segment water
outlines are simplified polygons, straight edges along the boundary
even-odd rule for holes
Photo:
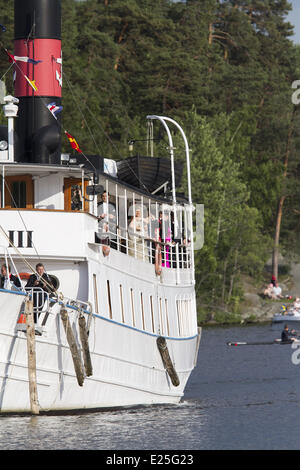
[[[47,416],[0,416],[0,450],[15,450],[59,450],[63,449],[94,450],[188,450],[231,449],[300,449],[300,423],[297,419],[300,405],[300,366],[294,365],[291,360],[293,351],[290,345],[227,347],[226,342],[231,340],[254,341],[272,340],[280,335],[280,331],[275,331],[269,326],[252,326],[250,327],[218,328],[204,329],[200,346],[198,364],[189,381],[183,403],[173,406],[161,406],[134,408],[130,409],[69,415]]]

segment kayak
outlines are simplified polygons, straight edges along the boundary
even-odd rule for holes
[[[283,345],[295,343],[300,343],[300,340],[296,340],[284,341],[284,342],[280,339],[276,339],[272,341],[252,342],[227,342],[227,345],[230,346],[234,346],[261,345],[269,345],[278,344]]]

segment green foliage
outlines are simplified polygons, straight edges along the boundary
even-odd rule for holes
[[[169,0],[89,0],[81,2],[62,0],[63,76],[63,127],[74,136],[85,153],[100,154],[117,160],[128,156],[127,140],[145,138],[145,115],[150,114],[165,114],[179,121],[186,132],[192,152],[191,159],[193,201],[205,204],[205,245],[195,256],[198,301],[211,306],[220,305],[237,312],[242,295],[240,275],[245,272],[253,277],[260,277],[266,259],[271,254],[278,200],[284,194],[285,200],[280,243],[287,249],[297,246],[300,232],[300,198],[299,183],[300,121],[291,102],[291,83],[300,77],[300,48],[291,42],[292,27],[285,18],[292,6],[285,0],[188,0],[184,2],[173,2]],[[0,0],[2,14],[0,22],[7,27],[7,33],[1,33],[0,75],[4,77],[8,92],[13,94],[12,75],[4,48],[13,49],[13,0]],[[165,151],[165,141],[161,141],[157,152],[162,155]],[[182,144],[176,140],[176,146],[183,150],[177,158],[185,159]],[[63,135],[63,150],[70,151],[69,143]],[[186,188],[186,174],[182,186]]]

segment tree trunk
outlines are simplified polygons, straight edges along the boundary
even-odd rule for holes
[[[282,196],[279,201],[277,215],[275,233],[273,250],[272,261],[272,275],[276,277],[277,280],[278,278],[278,265],[279,249],[279,245],[280,233],[282,216],[284,200],[285,200],[285,196]]]
[[[211,22],[209,25],[209,39],[208,41],[209,45],[212,45],[213,39],[213,25]]]
[[[279,246],[280,234],[283,209],[284,202],[286,198],[286,195],[282,195],[279,200],[277,214],[274,241],[272,259],[272,275],[278,278],[278,268]],[[286,150],[284,164],[283,181],[285,182],[287,177],[288,164],[290,151],[291,140],[294,128],[293,123],[294,125],[294,116],[296,111],[296,107],[294,107],[293,110],[290,123],[288,134]]]

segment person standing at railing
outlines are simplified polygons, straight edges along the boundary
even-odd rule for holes
[[[170,214],[171,239],[171,244],[170,248],[171,256],[171,267],[173,268],[177,268],[177,261],[178,261],[180,269],[182,266],[182,261],[181,256],[180,249],[176,250],[176,243],[179,247],[181,244],[181,235],[180,218],[180,214],[176,212],[176,219],[173,210]],[[177,258],[176,251],[179,259],[177,260]]]
[[[171,229],[169,224],[167,224],[166,234],[165,237],[164,242],[166,243],[165,250],[165,259],[163,263],[162,262],[162,266],[169,268],[171,267],[171,263],[170,262],[171,260],[170,247],[172,239],[171,236]]]
[[[43,308],[45,302],[49,293],[51,294],[54,290],[52,283],[49,277],[45,271],[44,265],[41,263],[36,264],[36,274],[32,274],[29,278],[25,288],[33,288],[33,296],[34,317],[34,321],[37,322],[37,311],[39,316]],[[34,288],[38,289],[34,292]]]
[[[135,209],[135,215],[132,216],[130,222],[128,226],[128,238],[129,240],[128,245],[129,251],[129,255],[133,256],[137,258],[148,262],[149,260],[147,243],[146,245],[144,238],[148,238],[148,218],[142,217],[141,209],[138,205]]]
[[[101,201],[98,205],[97,209],[98,225],[98,238],[100,239],[100,243],[107,245],[109,245],[113,248],[117,248],[116,243],[116,210],[115,205],[110,202],[110,195],[105,190],[101,196]]]
[[[149,256],[152,264],[156,263],[155,262],[155,253],[157,245],[156,241],[159,241],[159,223],[157,218],[156,218],[154,213],[150,212],[148,219],[149,221],[148,228],[149,226],[149,238],[152,240],[148,242]]]
[[[1,267],[1,271],[0,288],[10,290],[14,287],[21,288],[21,283],[18,277],[12,274],[11,270],[9,265],[3,264]]]
[[[161,246],[162,258],[162,266],[170,268],[171,266],[170,248],[172,240],[171,227],[169,216],[167,212],[159,211],[159,238],[163,245]]]

